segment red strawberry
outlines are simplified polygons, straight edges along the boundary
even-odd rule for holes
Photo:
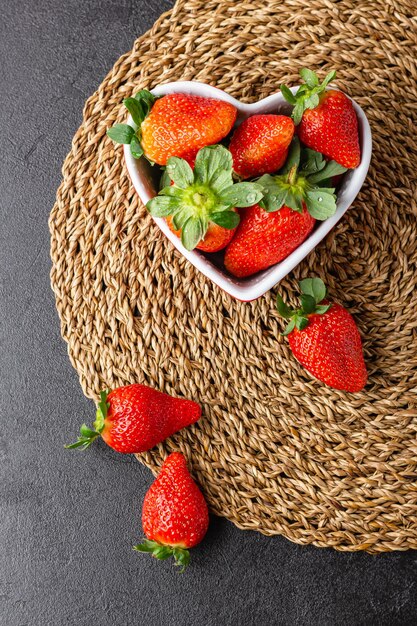
[[[133,548],[138,551],[149,553],[161,560],[174,556],[176,565],[182,566],[182,570],[188,565],[190,558],[188,549],[193,547],[202,541],[208,529],[209,519],[207,504],[201,492],[193,480],[187,468],[186,461],[182,453],[176,452],[170,454],[163,464],[159,475],[146,494],[143,505],[142,518],[143,529],[147,540]]]
[[[302,243],[314,228],[315,220],[306,209],[304,204],[301,214],[285,205],[276,212],[269,213],[258,205],[254,205],[241,212],[241,221],[233,239],[226,249],[224,262],[226,268],[230,273],[239,278],[246,277],[265,269],[284,259]]]
[[[101,392],[93,431],[84,424],[81,428],[81,435],[76,443],[64,447],[71,448],[79,448],[86,449],[100,435],[109,446],[121,453],[139,453],[150,449],[172,435],[179,430],[196,422],[201,417],[201,407],[193,401],[173,397],[141,384],[132,384],[114,390],[110,392]]]
[[[319,83],[317,75],[313,72],[304,68],[300,73],[305,82],[294,95],[286,86],[281,87],[283,95],[290,103],[295,105],[293,112],[293,118],[298,128],[298,134],[301,141],[308,147],[321,153],[347,168],[356,168],[359,164],[361,159],[357,118],[352,102],[344,93],[334,90],[326,90],[326,86],[335,76],[335,72],[330,72],[321,85]]]
[[[232,154],[234,171],[242,178],[256,177],[266,173],[272,173],[277,171],[284,165],[288,152],[288,148],[294,134],[294,124],[291,118],[281,115],[269,115],[255,115],[248,118],[236,129],[232,137],[229,148]]]
[[[249,206],[263,198],[262,188],[258,184],[246,182],[234,184],[232,176],[232,157],[230,152],[222,145],[204,147],[198,152],[193,169],[186,160],[175,157],[169,159],[162,180],[162,188],[158,195],[147,203],[147,208],[154,217],[169,218],[168,223],[172,231],[181,236],[181,242],[188,251],[197,248],[210,252],[222,249],[230,240],[239,222],[239,215],[235,208]],[[170,179],[175,184],[170,184]]]
[[[283,301],[281,297],[277,295],[277,308],[281,315],[290,321],[283,335],[288,335],[291,349],[296,359],[314,376],[331,387],[350,392],[360,392],[367,382],[367,373],[363,355],[361,339],[358,330],[352,317],[339,303],[330,304],[325,300],[326,290],[324,283],[318,278],[304,280],[300,282],[302,308],[295,310],[290,309]]]

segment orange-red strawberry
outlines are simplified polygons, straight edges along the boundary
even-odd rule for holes
[[[344,307],[337,303],[330,304],[325,298],[326,290],[324,282],[317,278],[300,281],[302,308],[295,310],[290,309],[283,301],[281,296],[277,296],[277,309],[283,317],[290,321],[283,335],[288,335],[290,347],[296,359],[314,376],[331,387],[350,392],[360,392],[367,382],[367,373],[363,355],[361,339],[355,323],[352,317]]]
[[[202,240],[196,245],[196,249],[206,252],[216,252],[221,250],[227,246],[235,234],[236,228],[228,229],[224,228],[213,222],[208,222],[207,231]],[[171,216],[166,220],[170,229],[177,237],[181,238],[181,229],[175,229]],[[230,210],[237,213],[236,208],[231,208]]]
[[[163,176],[160,193],[147,203],[147,208],[153,217],[169,218],[168,223],[172,231],[180,235],[182,243],[187,250],[197,248],[210,252],[222,249],[230,240],[239,222],[239,216],[235,207],[246,207],[259,201],[263,196],[262,187],[255,183],[244,182],[234,183],[232,175],[232,155],[223,145],[203,147],[197,154],[193,169],[186,160],[174,156],[169,159]]]
[[[315,220],[306,209],[304,204],[302,212],[297,212],[285,205],[275,212],[269,213],[257,204],[241,211],[241,220],[233,239],[226,249],[224,261],[225,267],[230,273],[239,278],[246,277],[265,269],[284,259],[302,243],[314,228]]]
[[[319,83],[317,75],[313,72],[304,68],[300,73],[305,82],[294,95],[286,86],[280,87],[284,96],[294,106],[293,117],[298,129],[299,138],[306,146],[319,152],[347,168],[355,168],[359,165],[361,158],[357,117],[351,100],[342,92],[335,90],[326,90],[326,86],[335,76],[335,72],[330,72],[321,85]]]
[[[208,509],[204,497],[189,473],[183,453],[175,452],[168,456],[163,464],[159,475],[146,494],[143,505],[142,518],[143,531],[148,539],[133,548],[138,551],[149,553],[160,561],[173,556],[176,564],[185,569],[190,559],[189,549],[201,542],[207,531],[209,523]]]
[[[108,136],[117,143],[130,144],[132,155],[139,159],[143,154],[151,161],[164,166],[170,157],[175,156],[191,161],[202,147],[219,143],[231,130],[236,120],[237,110],[233,105],[222,100],[181,93],[171,94],[158,98],[146,90],[142,90],[134,97],[123,101],[131,114],[135,127],[125,124],[116,124],[107,131]]]
[[[284,164],[288,153],[288,149],[294,134],[295,124],[289,116],[266,114],[264,115],[255,115],[248,118],[236,129],[232,137],[229,148],[233,157],[233,168],[237,175],[244,179],[278,171]]]
[[[237,112],[235,107],[225,101],[188,94],[179,93],[164,96],[156,101],[148,115],[141,125],[142,147],[147,158],[161,165],[165,165],[171,156],[177,156],[187,160],[195,157],[199,149],[205,146],[219,143],[231,130],[235,122]]]
[[[117,388],[110,392],[101,392],[93,430],[83,424],[78,441],[65,447],[86,449],[100,435],[109,446],[121,453],[139,453],[150,449],[172,435],[179,430],[196,422],[201,417],[201,407],[196,403],[190,400],[177,398],[140,384],[133,384]]]

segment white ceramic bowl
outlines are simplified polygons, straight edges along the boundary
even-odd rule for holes
[[[242,301],[251,301],[261,296],[281,280],[321,241],[340,219],[352,203],[360,190],[366,176],[371,158],[372,146],[371,130],[365,114],[359,105],[352,100],[358,119],[362,158],[359,167],[344,174],[342,182],[337,194],[337,210],[333,216],[322,222],[318,222],[313,232],[294,252],[281,262],[251,277],[243,279],[233,278],[222,266],[221,255],[210,255],[197,251],[188,251],[183,247],[179,238],[171,232],[163,218],[153,218],[165,235],[184,256],[205,275],[226,292]],[[151,92],[158,96],[174,93],[187,93],[224,100],[234,105],[238,109],[237,125],[251,115],[269,113],[288,113],[290,108],[281,93],[276,93],[256,103],[250,104],[242,103],[221,90],[203,83],[191,81],[180,81],[160,85]],[[124,152],[127,168],[136,191],[144,204],[157,194],[158,182],[156,174],[160,172],[157,167],[152,168],[145,158],[137,160],[131,155],[129,145],[124,145]],[[130,117],[128,123],[134,125]],[[297,86],[292,91],[297,91]]]

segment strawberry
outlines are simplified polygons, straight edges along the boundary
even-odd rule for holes
[[[165,165],[170,157],[176,156],[187,160],[193,159],[202,147],[219,143],[231,130],[236,120],[237,110],[233,105],[222,100],[181,93],[169,94],[157,99],[149,91],[143,90],[133,98],[125,99],[124,103],[128,109],[137,128],[119,124],[108,130],[107,134],[115,141],[121,143],[130,143],[133,156],[138,159],[143,153],[147,159],[160,165]]]
[[[181,234],[181,242],[188,251],[197,247],[209,251],[217,251],[227,244],[239,222],[239,216],[235,207],[246,207],[259,201],[263,196],[262,189],[258,184],[246,182],[234,184],[232,176],[232,155],[223,145],[204,147],[198,152],[193,170],[186,160],[172,156],[168,161],[163,177],[162,185],[166,185],[160,190],[159,194],[147,203],[147,209],[153,217],[171,218],[170,229]],[[167,184],[169,178],[174,184]]]
[[[301,212],[297,212],[285,205],[276,212],[269,213],[257,204],[242,211],[240,223],[233,239],[226,249],[224,263],[227,270],[235,276],[241,278],[249,276],[273,265],[284,259],[302,243],[311,232],[316,220],[309,214],[304,205]]]
[[[337,303],[330,304],[325,298],[326,294],[326,287],[321,279],[315,278],[300,281],[302,308],[295,310],[290,309],[278,294],[277,299],[277,307],[280,314],[290,321],[283,335],[288,335],[290,347],[296,359],[314,376],[331,387],[350,392],[360,392],[367,382],[367,373],[363,355],[361,340],[357,327],[352,317],[344,307]]]
[[[359,164],[361,159],[357,117],[351,100],[342,92],[335,90],[326,90],[327,85],[335,76],[337,72],[331,71],[321,84],[313,71],[304,68],[299,72],[306,84],[301,85],[294,95],[285,85],[281,86],[282,93],[287,101],[294,105],[292,117],[298,128],[298,134],[301,142],[347,168],[356,168]]]
[[[242,212],[241,221],[231,243],[227,246],[224,261],[226,269],[235,276],[240,278],[249,276],[283,260],[303,242],[313,229],[316,219],[323,220],[336,212],[336,197],[333,188],[320,187],[319,182],[346,170],[333,161],[327,163],[321,155],[311,150],[301,152],[298,138],[294,138],[285,167],[275,176],[265,174],[257,182],[263,189],[264,197],[260,203]]]
[[[141,384],[132,384],[127,386],[120,387],[110,392],[105,391],[101,392],[94,424],[94,430],[83,424],[78,441],[64,447],[86,449],[97,438],[101,435],[105,442],[116,451],[123,453],[139,453],[150,449],[172,435],[179,430],[196,422],[201,417],[201,407],[193,401],[173,397]]]
[[[204,497],[189,473],[183,453],[175,452],[168,456],[163,464],[159,475],[146,494],[143,505],[142,518],[143,529],[147,539],[133,548],[138,551],[149,553],[161,561],[173,556],[176,565],[181,566],[183,571],[188,564],[190,559],[189,549],[201,542],[207,531],[209,523],[208,509]]]
[[[233,158],[233,165],[235,173],[243,179],[260,176],[265,173],[272,173],[278,171],[284,164],[288,153],[288,149],[294,134],[294,124],[291,118],[286,116],[268,114],[266,115],[255,115],[248,118],[236,129],[230,142],[229,148]]]

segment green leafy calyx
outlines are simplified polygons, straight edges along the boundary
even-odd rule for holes
[[[90,428],[85,424],[83,424],[80,429],[80,435],[75,443],[63,446],[66,448],[71,449],[79,448],[83,450],[87,449],[93,442],[93,441],[99,437],[104,427],[106,418],[108,413],[109,405],[107,398],[109,391],[108,390],[100,392],[100,400],[97,406],[96,419],[93,425],[94,430]]]
[[[107,134],[111,139],[117,143],[126,144],[130,144],[130,149],[134,158],[140,158],[143,154],[143,150],[141,144],[141,124],[148,115],[156,99],[154,95],[147,90],[141,90],[132,98],[126,98],[123,102],[131,115],[135,127],[127,124],[116,124],[107,130]]]
[[[296,126],[300,123],[305,109],[313,109],[317,107],[320,101],[320,96],[325,90],[328,84],[336,77],[336,71],[330,71],[326,76],[322,83],[320,83],[317,74],[313,71],[306,68],[300,69],[300,75],[304,82],[298,89],[295,94],[285,85],[280,86],[282,95],[289,103],[293,105],[292,117]]]
[[[309,315],[314,314],[323,314],[327,312],[332,304],[320,304],[324,299],[326,295],[326,288],[323,282],[320,278],[307,278],[299,282],[301,293],[301,307],[298,309],[291,309],[283,300],[278,293],[276,302],[278,311],[283,318],[290,320],[285,330],[282,334],[285,336],[292,332],[295,328],[300,331],[306,328],[309,322]]]
[[[346,169],[334,161],[327,162],[322,154],[310,149],[301,149],[299,140],[296,136],[292,142],[286,164],[277,175],[266,174],[259,178],[258,183],[262,187],[264,196],[260,204],[267,212],[274,212],[285,206],[302,213],[304,204],[311,216],[318,220],[324,220],[333,215],[337,209],[335,188],[331,186],[331,178],[338,174],[344,173]]]
[[[171,557],[174,557],[175,563],[176,566],[180,567],[180,573],[184,572],[190,561],[190,554],[187,549],[174,546],[164,545],[152,540],[145,539],[142,543],[133,547],[134,550],[145,553],[149,553],[155,558],[159,560],[165,560]]]
[[[232,175],[233,160],[230,152],[222,145],[203,147],[197,154],[193,170],[185,160],[177,157],[169,157],[164,175],[165,182],[169,178],[173,183],[162,188],[157,196],[147,202],[147,208],[152,216],[165,218],[171,216],[174,228],[181,231],[181,242],[187,250],[193,250],[206,235],[210,222],[227,229],[234,229],[239,224],[239,215],[232,209],[254,205],[263,198],[262,188],[259,184],[246,182],[234,183]]]

